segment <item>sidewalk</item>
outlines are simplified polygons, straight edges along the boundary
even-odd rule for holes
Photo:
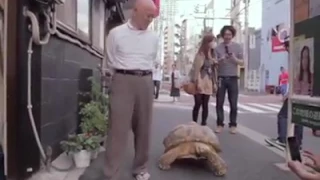
[[[205,170],[203,166],[192,163],[183,164],[179,163],[174,165],[170,171],[160,171],[157,166],[158,160],[164,149],[162,143],[163,139],[167,134],[171,130],[178,124],[185,123],[190,121],[191,112],[189,110],[170,107],[159,106],[155,102],[154,115],[153,130],[149,166],[149,170],[152,180],[204,180],[213,179],[236,180],[273,180],[277,179],[286,180],[298,180],[290,172],[281,170],[274,164],[284,162],[284,159],[275,153],[269,150],[262,145],[255,142],[240,134],[232,135],[226,131],[219,135],[219,136],[223,151],[222,156],[228,164],[229,168],[227,176],[223,178],[217,178],[210,172]],[[102,174],[102,169],[104,161],[103,152],[99,156],[84,173],[78,180],[104,180]],[[122,175],[119,180],[131,180],[133,179],[130,173],[134,150],[133,151],[132,134],[127,147],[128,151],[124,158],[123,166],[121,170]],[[209,126],[213,128],[213,123],[210,119]]]

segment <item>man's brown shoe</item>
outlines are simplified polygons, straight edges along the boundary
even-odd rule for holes
[[[236,134],[237,132],[237,131],[236,127],[230,127],[230,133],[232,134]]]
[[[215,133],[221,133],[223,131],[223,127],[221,126],[219,126],[215,129]]]

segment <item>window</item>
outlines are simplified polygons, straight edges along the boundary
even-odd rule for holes
[[[90,14],[90,1],[86,0],[77,0],[77,29],[85,33],[85,34],[89,34],[89,30],[90,22],[89,24]]]
[[[105,18],[105,7],[103,1],[92,1],[92,20],[91,27],[92,37],[91,35],[92,45],[96,48],[102,50],[104,50],[105,32],[105,23],[106,25]]]
[[[77,18],[76,13],[76,8],[75,10],[76,4],[76,0],[68,0],[62,5],[58,5],[57,8],[57,19],[64,24],[67,28],[75,30],[76,28],[76,20]]]
[[[87,36],[85,37],[89,37],[90,29],[90,1],[86,0],[67,0],[63,5],[59,5],[57,8],[57,17],[60,25],[62,25],[63,29],[66,29],[70,31],[70,30],[77,35],[81,34]]]
[[[64,4],[57,7],[57,15],[59,28],[66,33],[89,44],[93,46],[95,50],[101,51],[104,49],[105,29],[105,2],[101,0],[67,0]]]
[[[101,49],[104,49],[105,32],[105,23],[106,25],[105,19],[105,15],[104,6],[100,6],[100,25],[99,23],[100,27],[100,36],[99,41],[100,39],[100,44],[99,44]]]

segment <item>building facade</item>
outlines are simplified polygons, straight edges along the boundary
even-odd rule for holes
[[[262,1],[262,18],[261,37],[262,41],[261,46],[261,70],[262,80],[261,82],[264,89],[274,86],[278,86],[278,79],[280,72],[280,67],[282,66],[286,68],[288,67],[288,53],[284,49],[279,40],[277,32],[279,32],[285,29],[289,29],[290,23],[290,0],[271,0],[269,1]],[[281,15],[277,14],[282,11]]]
[[[237,33],[235,37],[234,38],[235,41],[239,43],[243,43],[243,37],[241,24],[240,19],[241,8],[242,2],[244,0],[231,0],[230,20],[230,24],[236,29]]]
[[[99,83],[103,74],[103,68],[104,64],[106,27],[111,28],[114,23],[123,19],[123,13],[119,13],[121,6],[101,0],[69,0],[57,6],[51,12],[56,14],[56,20],[41,13],[50,8],[45,1],[25,0],[4,0],[4,5],[5,25],[4,44],[4,54],[2,58],[5,89],[4,93],[6,110],[1,110],[5,124],[5,143],[1,145],[4,150],[5,158],[5,173],[8,179],[26,179],[40,169],[40,153],[31,124],[30,119],[33,119],[43,148],[47,153],[50,148],[53,154],[47,156],[53,160],[61,154],[60,141],[65,139],[71,133],[77,132],[80,121],[78,113],[81,100],[78,93],[90,91],[91,87],[88,77],[94,77]],[[40,29],[41,35],[35,30],[29,27],[36,27]],[[31,102],[28,101],[27,92],[31,94]],[[48,27],[47,20],[52,24]],[[31,74],[29,82],[27,77]],[[32,51],[32,56],[28,57]],[[30,111],[33,117],[30,116]]]
[[[160,6],[161,11],[161,15],[163,23],[164,31],[163,30],[164,35],[164,39],[163,43],[164,47],[163,54],[163,65],[165,69],[164,70],[164,76],[169,77],[169,73],[171,72],[171,68],[173,63],[175,59],[175,26],[174,28],[175,21],[175,17],[177,9],[177,4],[175,0],[161,0]]]
[[[248,90],[251,91],[256,91],[260,92],[264,90],[261,86],[261,81],[262,73],[260,68],[261,66],[261,30],[259,29],[256,30],[255,28],[249,28],[249,45],[248,64]]]

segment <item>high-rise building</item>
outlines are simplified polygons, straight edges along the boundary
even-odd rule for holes
[[[176,16],[177,7],[176,0],[161,0],[160,7],[161,10],[160,15],[162,18],[164,30],[164,42],[163,40],[164,48],[164,63],[167,68],[167,70],[163,73],[168,72],[168,74],[171,70],[171,66],[174,61],[174,54],[175,50],[174,41],[175,37],[174,34],[175,14]]]
[[[235,41],[242,44],[243,42],[243,33],[241,27],[240,16],[241,10],[242,0],[231,0],[230,18],[230,24],[236,29],[237,33],[235,37],[234,38]]]

